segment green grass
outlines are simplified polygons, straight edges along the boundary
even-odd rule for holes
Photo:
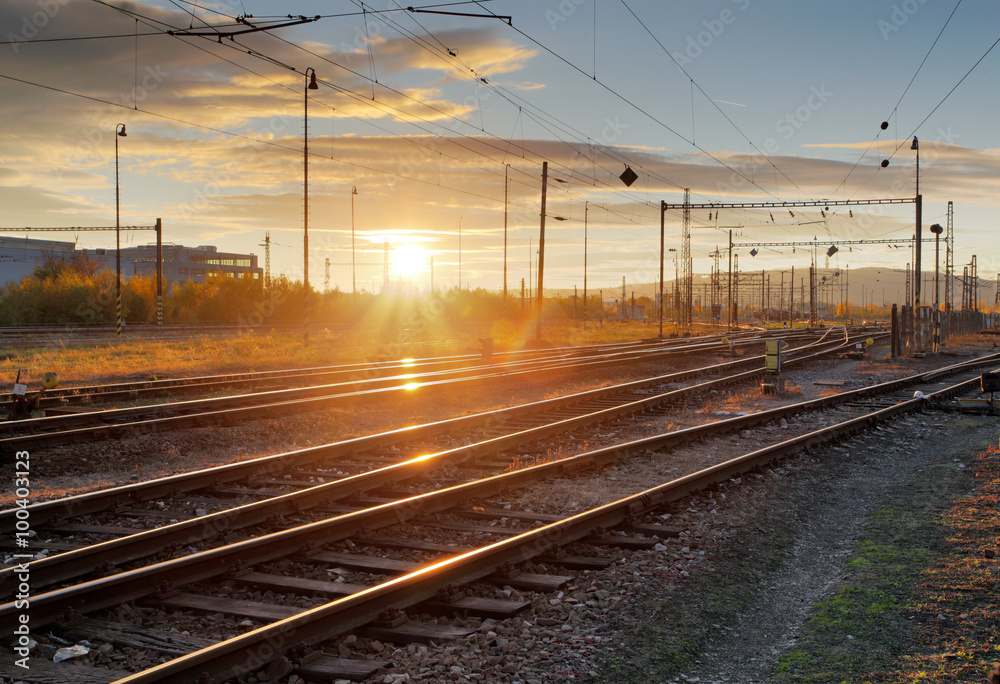
[[[863,539],[859,541],[846,565],[848,576],[834,595],[814,607],[813,614],[804,627],[798,645],[780,659],[772,681],[778,684],[809,684],[823,682],[857,682],[864,676],[891,666],[909,648],[914,632],[915,595],[924,572],[946,552],[947,529],[940,523],[941,516],[956,496],[969,487],[969,478],[949,463],[897,489],[884,507],[871,517]]]

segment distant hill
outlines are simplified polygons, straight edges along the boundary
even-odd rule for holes
[[[822,269],[817,271],[817,283],[822,284],[825,276],[827,285],[820,285],[822,291],[829,291],[830,301],[839,303],[842,297],[852,304],[873,303],[877,305],[903,304],[906,291],[906,273],[899,270],[872,268],[844,269],[837,275],[837,269]],[[769,277],[772,300],[776,302],[783,277],[786,297],[791,273],[789,268],[782,276],[782,270],[764,270],[765,277]],[[658,289],[657,283],[630,283],[626,281],[626,297],[654,296]],[[996,282],[979,277],[979,302],[994,303],[996,294]],[[921,303],[930,304],[934,302],[934,271],[925,271],[921,291]],[[692,287],[695,299],[707,297],[710,280],[709,275],[695,274]],[[800,301],[804,283],[808,297],[808,269],[795,268],[795,300]],[[602,287],[589,286],[588,290],[591,297],[603,288],[605,302],[620,298],[621,285]],[[953,282],[953,304],[956,309],[960,308],[962,296],[961,272]],[[753,279],[753,284],[741,285],[741,289],[751,287],[760,289],[760,271],[741,270],[741,276]],[[572,297],[573,289],[546,289],[546,296]],[[940,302],[945,300],[945,279],[943,267],[940,274],[939,291]],[[672,278],[664,282],[664,293],[672,297],[674,282]],[[727,286],[727,275],[724,271],[721,275],[721,287],[725,294]],[[576,292],[582,297],[582,288]]]

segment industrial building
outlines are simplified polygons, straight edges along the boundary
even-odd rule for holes
[[[164,283],[202,282],[215,277],[248,278],[262,283],[263,271],[258,265],[257,255],[219,252],[215,246],[188,247],[168,244],[162,246],[162,270]],[[78,250],[74,243],[26,238],[0,236],[0,283],[19,280],[31,274],[34,268],[50,256],[70,258],[75,254],[84,254],[112,273],[116,270],[116,249],[99,248]],[[121,248],[121,271],[124,280],[136,276],[152,278],[156,277],[156,244]]]

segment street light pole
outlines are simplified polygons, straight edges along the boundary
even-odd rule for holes
[[[504,211],[504,249],[503,254],[504,258],[503,275],[503,307],[504,319],[508,320],[508,314],[507,265],[508,229],[508,191],[509,185],[508,176],[510,164],[506,164],[505,169],[505,188]]]
[[[940,236],[944,229],[940,224],[934,224],[930,226],[931,232],[935,234],[935,292],[932,323],[933,327],[933,351],[937,354],[940,350],[940,317],[939,286],[939,248]]]
[[[356,186],[352,187],[351,202],[352,232],[352,294],[356,294],[356,260],[355,237],[355,216],[354,197],[358,194]]]
[[[304,94],[304,339],[304,345],[309,346],[309,294],[310,290],[309,275],[308,224],[309,215],[308,204],[308,90],[318,90],[315,71],[311,67],[306,69],[304,74],[307,78]]]
[[[659,329],[659,336],[662,340],[663,334],[663,317],[664,311],[663,302],[664,254],[664,237],[665,203],[661,200],[660,213],[660,253],[659,276],[659,303],[658,307]]]
[[[584,252],[583,297],[583,320],[587,322],[587,297],[588,293],[587,282],[587,276],[588,238],[588,226],[589,202],[585,202],[585,217]]]
[[[122,304],[121,289],[120,231],[120,195],[119,172],[119,137],[127,137],[124,123],[120,123],[116,125],[115,148],[116,195],[116,336],[121,337],[123,330]]]
[[[919,190],[919,150],[918,139],[914,136],[910,149],[916,151],[916,177],[915,216],[916,230],[915,234],[914,281],[914,327],[919,319],[921,286],[921,251],[922,223],[922,197]],[[920,332],[916,337],[916,342],[919,346],[922,342],[923,331],[922,326]]]

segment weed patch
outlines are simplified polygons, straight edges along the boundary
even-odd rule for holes
[[[966,471],[951,463],[943,463],[894,489],[884,506],[871,517],[862,539],[855,546],[853,555],[846,563],[847,576],[833,596],[818,604],[804,627],[798,645],[780,659],[772,681],[779,683],[915,681],[905,677],[893,664],[903,658],[921,625],[935,622],[937,613],[916,598],[928,570],[950,551],[949,530],[942,517],[956,498],[967,492],[971,481]]]

